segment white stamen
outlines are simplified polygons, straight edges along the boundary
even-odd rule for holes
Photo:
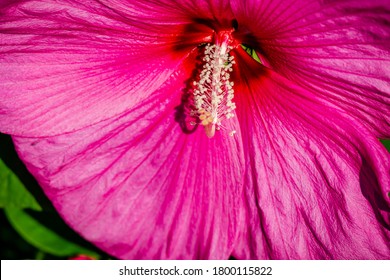
[[[234,57],[229,55],[229,51],[233,48],[223,41],[221,45],[209,44],[205,45],[205,56],[203,60],[205,61],[199,78],[199,82],[192,82],[195,87],[194,94],[195,106],[199,115],[199,119],[204,127],[207,136],[211,138],[215,135],[215,130],[219,130],[222,119],[229,119],[235,115],[231,113],[236,108],[235,104],[232,100],[234,96],[234,92],[233,87],[234,83],[230,81],[230,76],[229,72],[233,71]],[[233,136],[235,131],[229,133]]]

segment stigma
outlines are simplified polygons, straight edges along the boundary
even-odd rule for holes
[[[195,87],[193,92],[195,109],[199,119],[199,124],[203,126],[206,134],[209,138],[214,137],[216,131],[224,127],[222,122],[233,117],[236,106],[233,100],[234,96],[233,81],[231,81],[231,73],[235,64],[234,57],[229,53],[233,48],[231,45],[232,39],[229,31],[216,33],[216,38],[214,43],[205,45],[202,70],[199,76],[199,80],[192,83]],[[235,134],[231,132],[229,134],[233,136]]]

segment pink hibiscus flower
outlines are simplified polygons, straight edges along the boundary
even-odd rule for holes
[[[2,1],[0,12],[0,131],[12,135],[18,153],[67,223],[88,240],[115,257],[142,259],[222,259],[226,258],[303,259],[385,259],[390,257],[390,161],[389,155],[377,138],[390,138],[390,2],[386,0],[355,1],[275,0],[176,0],[104,0],[96,1],[54,0]],[[259,62],[248,55],[242,45],[255,49]]]

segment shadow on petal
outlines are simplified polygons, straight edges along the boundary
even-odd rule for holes
[[[378,186],[378,182],[371,166],[367,161],[368,160],[363,159],[362,166],[360,173],[360,185],[363,196],[367,199],[371,206],[379,223],[384,227],[390,230],[390,208],[388,202],[386,202],[383,196],[380,191],[377,187]]]

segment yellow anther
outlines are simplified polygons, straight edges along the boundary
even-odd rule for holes
[[[207,117],[207,116],[203,114],[199,116],[200,121],[201,120],[205,120]]]
[[[209,124],[209,121],[206,119],[202,121],[201,124],[205,126]]]

